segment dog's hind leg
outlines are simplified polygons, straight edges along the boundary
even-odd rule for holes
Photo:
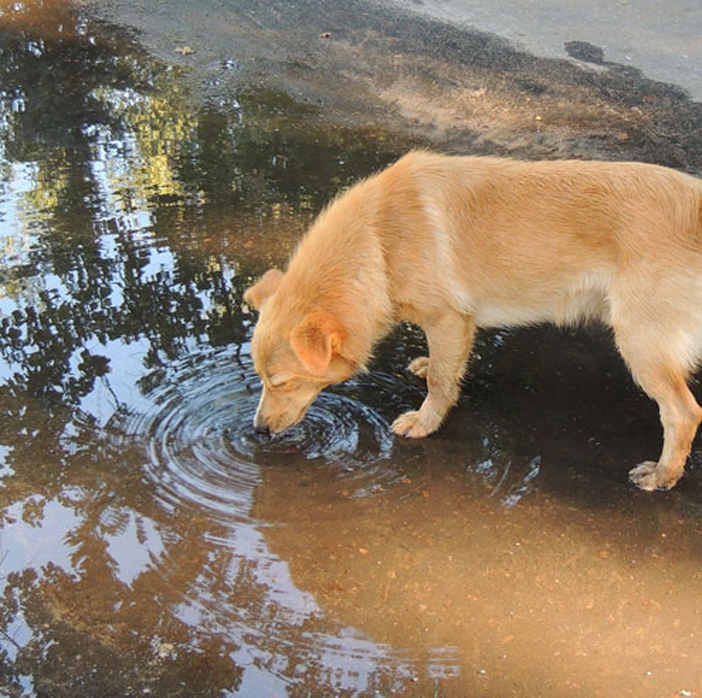
[[[658,462],[645,462],[632,469],[629,474],[631,481],[640,488],[648,491],[672,488],[681,477],[698,426],[702,418],[702,411],[687,386],[688,369],[679,356],[674,356],[666,342],[668,336],[664,328],[653,329],[642,324],[639,331],[628,333],[615,327],[615,335],[619,349],[630,368],[635,379],[647,394],[658,403],[661,422],[664,430],[664,445]]]
[[[440,317],[422,324],[428,341],[430,358],[422,357],[417,361],[427,380],[428,393],[419,410],[405,413],[396,419],[391,428],[396,434],[409,437],[418,438],[428,435],[438,428],[449,410],[457,400],[460,389],[460,383],[472,347],[475,334],[475,324],[472,317],[449,310]],[[416,370],[417,376],[422,374]]]

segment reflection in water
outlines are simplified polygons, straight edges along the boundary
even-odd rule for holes
[[[0,110],[2,257],[0,308],[2,492],[0,632],[2,691],[10,695],[160,695],[283,694],[291,684],[304,690],[397,690],[420,679],[432,683],[454,664],[451,651],[434,650],[420,663],[328,617],[311,596],[294,585],[285,562],[273,555],[251,510],[263,467],[307,468],[348,486],[356,497],[374,494],[397,479],[387,421],[364,401],[368,391],[397,396],[396,381],[383,375],[364,377],[324,396],[299,428],[277,442],[259,443],[249,429],[259,387],[245,349],[251,323],[240,298],[255,269],[284,256],[312,213],[342,184],[391,160],[397,153],[365,148],[352,132],[310,130],[289,135],[289,124],[315,115],[280,95],[242,91],[226,111],[192,109],[175,72],[151,61],[114,28],[96,25],[63,3],[3,4]]]
[[[3,688],[8,694],[119,695],[220,695],[222,691],[275,692],[290,681],[311,686],[410,681],[412,663],[325,618],[313,599],[293,586],[285,563],[271,555],[250,511],[262,461],[297,446],[294,439],[267,449],[246,436],[256,398],[249,360],[239,354],[251,324],[241,306],[241,289],[250,281],[249,264],[262,264],[255,246],[275,241],[279,257],[285,254],[305,217],[350,176],[385,163],[392,155],[350,147],[341,131],[287,139],[284,119],[294,105],[275,95],[242,93],[233,111],[192,111],[171,71],[148,60],[114,30],[92,24],[62,4],[17,4],[3,6],[0,215],[3,221],[0,326],[3,479],[1,548],[4,592],[0,606]],[[309,460],[341,462],[344,477],[388,459],[392,447],[383,421],[348,395],[330,395],[316,408],[317,434],[342,404],[350,407],[334,439],[320,445],[312,433],[301,434]],[[297,168],[316,162],[303,178]],[[221,210],[237,217],[223,225]]]

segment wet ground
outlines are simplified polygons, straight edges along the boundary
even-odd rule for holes
[[[661,437],[655,408],[633,384],[602,330],[505,329],[481,335],[459,405],[438,434],[415,444],[393,438],[387,426],[398,413],[421,402],[424,387],[403,369],[425,347],[414,329],[403,326],[381,346],[370,374],[324,392],[302,424],[274,443],[261,442],[250,429],[259,389],[248,350],[253,318],[241,298],[252,278],[273,263],[281,264],[310,221],[333,193],[419,144],[454,152],[647,160],[702,175],[702,106],[680,87],[657,82],[633,66],[612,61],[586,34],[572,36],[567,59],[528,55],[498,37],[403,10],[399,4],[296,2],[137,3],[132,0],[86,5],[47,1],[0,3],[0,585],[0,693],[18,696],[702,696],[702,448],[698,439],[684,480],[672,493],[645,494],[627,484],[627,469],[657,454]]]

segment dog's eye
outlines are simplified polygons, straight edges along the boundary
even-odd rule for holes
[[[276,388],[282,388],[289,384],[290,380],[291,380],[291,376],[284,374],[279,374],[281,375],[276,375],[272,377],[270,381],[271,387]]]

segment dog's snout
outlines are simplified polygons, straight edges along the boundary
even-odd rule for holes
[[[270,428],[267,424],[258,423],[257,420],[254,424],[254,429],[257,434],[264,436],[270,436],[271,433]]]
[[[269,425],[266,420],[262,417],[261,412],[261,403],[259,405],[253,420],[253,424],[254,430],[257,435],[264,436],[270,436],[271,430]]]

